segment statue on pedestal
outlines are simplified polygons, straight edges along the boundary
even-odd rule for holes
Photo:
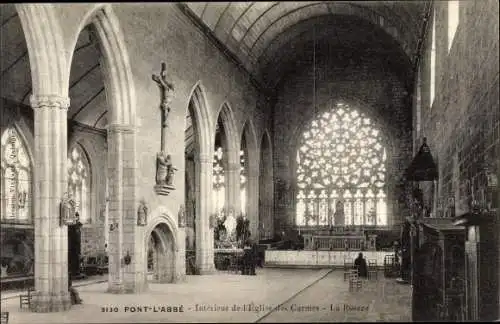
[[[181,204],[179,208],[178,215],[178,227],[185,227],[186,225],[186,221],[185,208],[183,204]]]
[[[139,205],[137,215],[137,225],[140,226],[146,226],[147,224],[148,208],[146,202],[142,198],[140,202]]]
[[[172,166],[171,159],[170,155],[166,155],[164,151],[162,151],[157,154],[157,165],[156,180],[156,184],[161,185],[166,184],[167,182],[167,178],[169,170]]]

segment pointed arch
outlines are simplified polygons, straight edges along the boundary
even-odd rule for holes
[[[212,148],[211,141],[212,127],[210,111],[207,102],[203,85],[199,80],[193,87],[189,96],[189,100],[186,109],[186,115],[190,114],[192,125],[194,128],[194,133],[196,137],[196,141],[198,145],[199,153],[202,157],[207,155],[211,157]]]
[[[235,154],[235,161],[239,160],[238,159],[239,145],[238,136],[239,132],[237,131],[236,122],[234,116],[233,110],[228,102],[224,102],[221,106],[217,115],[217,118],[214,125],[216,125],[220,117],[223,127],[226,134],[227,139],[228,151]],[[217,127],[215,127],[213,137],[215,140],[215,133]]]
[[[259,213],[259,229],[260,239],[271,239],[274,233],[274,223],[273,219],[274,201],[273,164],[271,140],[270,136],[267,130],[265,130],[261,138],[260,145],[259,172],[259,199],[258,203]]]
[[[76,44],[81,32],[88,24],[92,24],[95,30],[102,55],[101,66],[108,107],[108,133],[107,170],[106,175],[109,186],[109,200],[108,219],[121,221],[123,225],[119,231],[129,231],[133,225],[132,219],[136,213],[138,200],[136,196],[137,191],[136,128],[136,95],[129,58],[120,24],[110,4],[94,6],[80,22],[79,31],[74,35],[72,52],[74,52]],[[119,261],[126,251],[136,249],[139,245],[135,239],[123,243],[120,237],[109,235],[110,260],[109,265],[111,276],[118,275]],[[129,277],[123,279],[126,285],[133,283],[134,291],[140,291],[143,286],[138,281],[141,276]],[[132,271],[143,274],[142,258],[137,258]],[[120,285],[110,279],[108,291],[121,291]],[[70,65],[66,73],[69,75]]]
[[[221,141],[222,151],[222,155],[218,155],[220,160],[222,156],[221,164],[224,170],[223,174],[224,180],[224,192],[225,200],[222,208],[229,212],[230,210],[238,214],[241,209],[240,192],[238,189],[240,186],[240,177],[239,173],[240,167],[240,143],[233,111],[228,102],[224,102],[221,106],[217,115],[211,147],[215,148],[217,139]],[[220,201],[216,193],[214,197],[214,202]],[[213,210],[217,212],[221,210]]]
[[[244,124],[242,130],[241,136],[238,138],[243,138],[243,133],[244,135],[247,143],[246,144],[247,150],[249,150],[249,154],[255,154],[255,156],[258,156],[259,151],[259,147],[257,142],[257,138],[255,130],[255,128],[251,119],[247,119]],[[258,160],[256,163],[256,168],[258,165]],[[252,160],[255,161],[255,159]]]
[[[111,4],[96,4],[85,16],[80,23],[78,31],[72,41],[72,50],[69,56],[67,71],[68,79],[66,85],[69,83],[69,76],[74,52],[80,33],[88,24],[92,24],[96,29],[103,56],[102,64],[105,87],[109,105],[111,109],[108,110],[109,115],[107,119],[109,124],[126,125],[134,126],[136,118],[136,97],[129,57],[124,42],[124,37],[117,18],[113,11]]]
[[[15,4],[25,36],[28,52],[32,81],[32,96],[58,96],[66,99],[68,95],[68,89],[69,75],[67,71],[66,51],[65,51],[61,28],[53,8],[52,4]]]
[[[193,224],[193,233],[189,230],[189,242],[195,245],[196,249],[196,265],[201,274],[209,272],[214,268],[212,234],[209,224],[209,214],[211,210],[212,188],[212,177],[213,143],[212,136],[215,128],[211,122],[212,120],[203,85],[198,81],[194,86],[189,98],[188,104],[186,109],[190,116],[197,148],[193,157],[194,161],[194,184],[192,187],[194,199],[194,204],[186,205],[186,216],[195,218]]]

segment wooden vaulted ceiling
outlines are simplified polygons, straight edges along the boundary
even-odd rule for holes
[[[283,76],[284,69],[288,68],[288,62],[301,55],[301,51],[314,35],[309,32],[314,28],[328,38],[334,37],[337,46],[341,48],[347,44],[352,48],[354,42],[361,48],[372,48],[373,52],[382,51],[386,53],[390,49],[398,56],[397,60],[401,60],[401,52],[406,57],[410,66],[417,54],[418,39],[424,22],[426,1],[305,1],[300,2],[187,2],[183,5],[208,28],[220,42],[230,50],[250,73],[267,88],[275,86]],[[357,22],[364,20],[362,26]]]
[[[367,51],[375,56],[390,57],[391,67],[407,78],[414,78],[408,71],[416,56],[419,37],[424,21],[426,1],[336,1],[330,2],[312,1],[308,2],[209,2],[178,3],[182,8],[202,25],[241,62],[245,69],[266,89],[273,89],[287,73],[309,55],[312,40],[325,41],[341,50]],[[75,50],[71,67],[69,96],[71,101],[68,117],[78,122],[99,128],[106,127],[107,106],[104,84],[99,63],[101,56],[96,38],[90,25],[81,32]],[[31,79],[28,53],[23,30],[14,4],[1,4],[0,9],[0,59],[1,91],[0,96],[28,106],[31,92]]]
[[[100,64],[101,55],[97,38],[93,31],[92,26],[87,26],[80,34],[75,48],[71,67],[69,88],[70,106],[68,110],[68,118],[83,124],[98,128],[104,128],[107,124],[107,108],[105,91]],[[30,105],[30,96],[32,92],[32,86],[28,52],[23,29],[14,4],[1,4],[0,9],[0,53],[1,97],[26,106]]]

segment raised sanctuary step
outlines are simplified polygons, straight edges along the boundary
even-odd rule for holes
[[[362,253],[367,262],[372,260],[376,262],[378,268],[384,268],[384,256],[393,254],[393,252],[381,251],[316,251],[294,250],[265,250],[265,267],[291,267],[310,268],[333,267],[344,268],[344,262],[354,262],[360,252]]]

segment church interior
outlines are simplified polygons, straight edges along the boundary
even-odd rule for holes
[[[393,321],[500,321],[500,184],[499,3],[493,0],[393,1],[106,3],[29,3],[0,5],[1,267],[1,323],[280,322]]]

